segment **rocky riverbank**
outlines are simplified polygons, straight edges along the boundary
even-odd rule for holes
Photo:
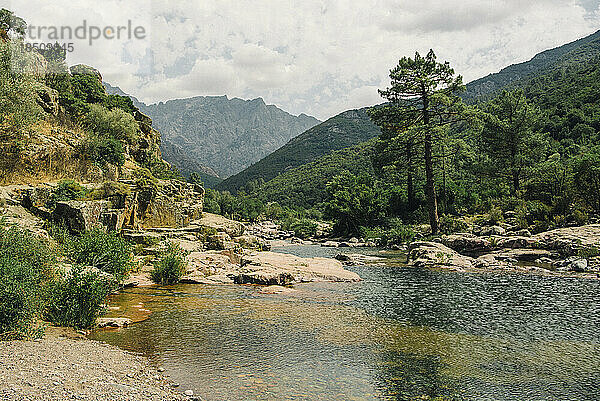
[[[159,372],[157,368],[151,366],[146,358],[126,352],[115,347],[87,339],[68,330],[50,328],[43,339],[32,341],[14,341],[1,343],[0,350],[0,400],[23,401],[89,400],[116,401],[171,401],[191,399],[176,391]]]
[[[596,278],[600,275],[600,223],[585,226],[561,228],[534,235],[527,233],[518,235],[497,230],[489,230],[479,235],[472,233],[460,233],[442,236],[431,242],[426,241],[414,242],[408,248],[408,264],[416,267],[443,268],[461,271],[507,270],[548,274],[565,274]]]

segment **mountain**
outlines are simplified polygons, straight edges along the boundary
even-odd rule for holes
[[[371,122],[366,109],[350,110],[342,113],[312,128],[288,142],[287,144],[241,172],[227,179],[218,185],[218,189],[235,192],[251,181],[256,180],[268,181],[288,170],[295,168],[315,160],[334,151],[353,146],[373,138],[379,135],[379,128]]]
[[[302,114],[294,116],[272,105],[266,105],[262,98],[251,100],[244,100],[236,98],[229,99],[225,96],[213,97],[199,97],[172,100],[148,105],[129,95],[136,107],[153,119],[153,125],[162,135],[162,148],[165,159],[174,165],[187,176],[195,167],[206,174],[210,169],[222,177],[227,177],[237,173],[280,147],[297,135],[320,123],[316,118]],[[124,95],[123,91],[116,87],[108,85],[107,90],[112,93]]]
[[[205,187],[211,188],[215,188],[219,183],[223,181],[214,170],[206,166],[202,165],[195,160],[189,158],[185,151],[180,146],[162,138],[160,147],[163,159],[170,161],[172,165],[174,160],[178,169],[185,177],[189,177],[193,173],[199,174],[203,182]]]
[[[507,87],[522,86],[530,79],[549,72],[553,70],[571,66],[578,66],[600,55],[600,30],[593,34],[562,46],[539,53],[527,62],[511,65],[498,72],[476,80],[466,85],[467,90],[462,96],[465,101],[469,103],[489,100],[501,90]]]

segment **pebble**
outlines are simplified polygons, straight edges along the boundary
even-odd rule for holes
[[[186,396],[191,397],[195,394],[194,393],[192,390],[186,390],[184,393]]]
[[[162,367],[160,367],[156,370],[159,372],[163,372],[166,370]]]

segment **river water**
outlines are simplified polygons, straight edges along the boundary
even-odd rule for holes
[[[153,311],[148,319],[124,329],[94,332],[91,337],[147,356],[184,390],[190,389],[206,400],[515,400],[548,400],[565,401],[600,400],[600,281],[501,273],[469,274],[408,268],[391,260],[385,265],[348,267],[365,279],[359,283],[310,283],[295,286],[296,292],[284,295],[265,295],[252,286],[179,285],[174,287],[129,289],[110,302],[125,311]],[[332,256],[339,251],[315,246],[287,246],[274,250],[304,256]]]

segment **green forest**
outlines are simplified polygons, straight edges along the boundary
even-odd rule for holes
[[[586,223],[600,212],[600,149],[598,145],[600,80],[600,58],[578,58],[568,64],[564,55],[560,64],[537,75],[515,81],[505,89],[481,97],[490,100],[460,100],[465,88],[460,81],[449,90],[438,85],[432,92],[436,104],[431,107],[436,116],[427,126],[415,116],[424,107],[414,102],[415,94],[402,98],[397,93],[384,92],[387,102],[368,110],[373,122],[381,128],[377,138],[331,153],[292,169],[261,172],[271,180],[257,179],[248,182],[236,196],[209,189],[207,205],[214,211],[245,220],[273,218],[272,210],[286,210],[285,217],[315,215],[334,222],[338,235],[363,235],[373,230],[390,230],[407,225],[430,223],[424,143],[426,132],[430,132],[432,177],[440,231],[446,232],[458,229],[466,216],[501,215],[502,210],[516,212],[522,228],[537,232],[569,225]],[[428,62],[426,57],[406,58],[400,63],[402,68],[418,72],[446,65],[437,61],[434,56]],[[448,65],[447,78],[456,80],[458,76]]]

